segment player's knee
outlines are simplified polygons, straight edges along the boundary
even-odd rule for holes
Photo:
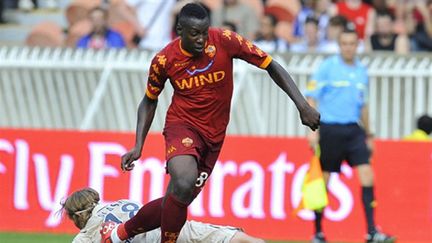
[[[185,178],[178,178],[174,183],[174,188],[173,192],[178,198],[184,202],[190,203],[193,199],[193,194],[195,187],[195,179]]]
[[[374,176],[373,171],[371,166],[367,164],[362,165],[358,166],[358,174],[360,182],[362,186],[372,186],[374,183]]]

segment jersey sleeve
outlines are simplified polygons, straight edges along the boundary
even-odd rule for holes
[[[167,56],[159,52],[152,60],[151,64],[149,68],[149,74],[147,82],[146,96],[151,99],[156,100],[163,89],[166,81],[167,79],[166,69],[167,63]]]
[[[228,30],[220,30],[220,39],[222,44],[228,51],[231,57],[241,59],[251,64],[263,69],[267,68],[272,61],[272,57],[252,43],[251,41],[245,38],[239,34]]]

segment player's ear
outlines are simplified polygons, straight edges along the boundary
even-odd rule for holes
[[[183,27],[182,28],[181,24],[177,24],[176,27],[176,31],[178,36],[181,36],[182,35]]]

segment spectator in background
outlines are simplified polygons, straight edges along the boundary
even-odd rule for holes
[[[329,21],[329,25],[327,26],[326,35],[326,39],[319,45],[318,50],[319,52],[330,53],[339,53],[338,37],[347,26],[348,22],[346,18],[345,17],[340,15],[336,15],[336,16],[331,17]]]
[[[432,137],[431,139],[430,135],[432,132],[432,117],[428,116],[427,114],[423,115],[417,119],[417,129],[414,130],[411,134],[404,137],[403,139],[407,141],[432,141]]]
[[[231,22],[227,21],[224,21],[221,27],[221,28],[231,30],[229,31],[237,32],[237,28],[235,24]]]
[[[305,24],[305,34],[302,39],[298,42],[294,43],[290,46],[290,50],[293,52],[313,52],[317,51],[320,44],[321,44],[320,41],[318,31],[318,20],[311,16],[307,18]]]
[[[432,51],[432,0],[416,0],[415,3],[416,8],[419,12],[423,21],[417,24],[416,31],[414,35],[414,39],[416,44],[419,51]]]
[[[370,36],[374,32],[375,14],[375,10],[368,4],[364,3],[360,0],[343,0],[336,3],[335,7],[332,12],[333,16],[338,14],[343,16],[347,18],[350,22],[354,23],[355,27],[360,39],[362,40]]]
[[[308,87],[306,95],[311,106],[317,107],[321,115],[321,125],[318,132],[314,131],[308,135],[309,144],[314,148],[320,147],[320,161],[324,179],[328,183],[331,172],[340,172],[342,162],[346,160],[348,164],[356,169],[362,189],[362,202],[366,217],[367,227],[366,243],[395,242],[394,238],[379,232],[375,225],[374,216],[375,199],[374,194],[374,179],[373,172],[370,162],[370,156],[373,149],[373,135],[369,125],[368,92],[368,76],[366,68],[355,55],[358,43],[358,34],[352,29],[345,29],[339,36],[340,54],[332,56],[324,60],[313,75]],[[315,228],[314,243],[322,243],[326,242],[321,225],[323,210],[315,212]]]
[[[175,4],[175,0],[124,0],[113,3],[113,9],[123,18],[132,24],[136,33],[134,40],[135,43],[139,43],[139,47],[150,50],[158,51],[171,41],[172,29],[171,27],[172,23],[172,11]]]
[[[302,0],[302,6],[299,12],[298,12],[294,23],[293,34],[295,37],[300,38],[304,36],[304,25],[307,17],[311,16],[313,14],[314,2],[315,0]]]
[[[35,0],[34,1],[30,0],[18,0],[18,7],[20,10],[29,11],[35,8],[36,6],[37,8],[37,1]]]
[[[268,13],[273,15],[277,17],[278,21],[275,32],[277,36],[285,40],[286,42],[291,43],[298,41],[294,36],[294,22],[297,15],[300,12],[302,5],[300,0],[269,0],[265,2],[264,13]]]
[[[372,7],[374,8],[376,12],[389,12],[394,15],[395,13],[395,11],[394,6],[390,6],[388,0],[372,0],[371,3]]]
[[[37,0],[18,0],[18,5],[19,9],[26,11],[29,11],[39,7],[39,1]],[[42,0],[42,6],[45,8],[50,9],[54,9],[58,7],[58,0]]]
[[[257,34],[257,38],[254,42],[259,48],[266,52],[286,52],[288,49],[288,44],[282,39],[276,36],[275,30],[277,23],[277,18],[270,14],[265,14],[261,19],[260,28]]]
[[[375,9],[376,13],[388,12],[392,17],[393,15],[393,23],[392,23],[395,35],[396,34],[400,34],[408,37],[408,42],[409,40],[409,36],[407,30],[407,26],[405,22],[400,18],[398,16],[398,10],[397,12],[398,6],[398,1],[401,1],[399,0],[373,0],[371,4],[374,9]],[[401,5],[405,5],[405,3],[401,3]],[[406,0],[401,0],[404,1]]]
[[[407,54],[410,48],[409,45],[409,41],[408,37],[404,34],[396,34],[394,30],[394,17],[388,12],[378,12],[376,18],[376,22],[375,31],[366,42],[366,51],[370,51],[374,50],[379,51],[393,51],[399,54]]]
[[[4,4],[3,0],[0,0],[0,24],[2,24],[6,23],[6,22],[3,16],[4,8]]]
[[[411,37],[413,36],[416,30],[416,27],[418,23],[422,22],[422,18],[420,13],[416,8],[414,1],[402,0],[396,0],[395,9],[394,11],[396,20],[395,21],[396,29],[400,29],[396,32],[400,33],[401,31]],[[416,49],[416,46],[413,41],[411,49]]]
[[[425,51],[424,43],[427,47],[427,39],[425,39],[425,33],[424,29],[426,22],[424,16],[427,18],[426,0],[398,0],[395,8],[396,24],[398,30],[402,27],[403,33],[406,33],[410,38],[411,50],[416,51]],[[398,33],[402,33],[399,30]],[[426,43],[423,41],[426,40]]]
[[[211,18],[211,22],[213,26],[220,27],[227,21],[233,23],[237,28],[237,32],[242,35],[249,39],[255,39],[255,33],[257,32],[259,24],[259,18],[254,10],[251,6],[242,3],[237,0],[223,0],[223,4],[221,8],[215,9],[212,13]]]
[[[92,24],[92,32],[89,34],[82,37],[77,43],[77,47],[82,48],[104,49],[107,48],[122,48],[126,46],[125,42],[122,36],[118,33],[109,28],[107,23],[108,17],[108,11],[101,7],[96,7],[89,12],[89,18]]]
[[[305,0],[302,8],[298,14],[295,20],[294,25],[294,36],[299,40],[303,38],[305,34],[305,25],[307,17],[315,17],[318,21],[318,31],[320,40],[324,40],[326,33],[326,29],[329,23],[330,16],[328,12],[331,5],[331,0]]]

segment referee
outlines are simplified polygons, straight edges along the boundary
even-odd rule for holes
[[[324,178],[327,184],[331,172],[339,173],[342,161],[347,161],[350,166],[356,168],[362,189],[362,201],[366,217],[367,225],[366,242],[394,242],[395,238],[378,231],[374,222],[374,184],[372,168],[369,163],[370,156],[373,149],[373,135],[369,126],[368,108],[367,104],[368,98],[368,79],[366,67],[362,65],[356,57],[356,52],[358,44],[358,35],[354,30],[346,28],[340,35],[338,40],[340,49],[340,54],[330,57],[323,61],[309,83],[306,95],[310,104],[318,109],[321,115],[321,125],[319,131],[310,133],[308,139],[311,146],[319,145],[321,151],[320,160]],[[315,211],[315,233],[312,242],[317,243],[322,243],[326,242],[321,225],[323,211]]]

